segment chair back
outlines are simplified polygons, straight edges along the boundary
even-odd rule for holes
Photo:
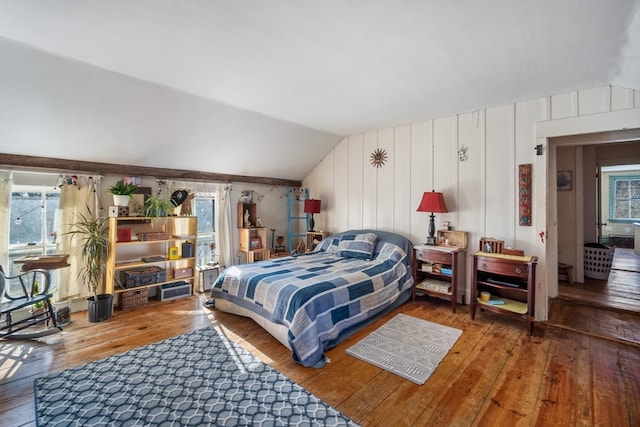
[[[1,302],[5,294],[5,290],[7,281],[2,267],[0,264],[0,302]]]

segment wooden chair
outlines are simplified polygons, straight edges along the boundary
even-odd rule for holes
[[[6,275],[0,265],[0,338],[30,339],[44,336],[59,332],[63,329],[58,326],[51,301],[52,295],[50,291],[50,274],[48,270],[42,269],[35,269],[21,273],[12,277]],[[31,306],[31,310],[22,310],[18,320],[14,321],[13,317],[16,311]],[[36,310],[40,305],[44,310]]]

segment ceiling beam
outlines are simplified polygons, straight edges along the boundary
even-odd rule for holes
[[[151,167],[71,160],[32,156],[5,154],[0,152],[0,166],[9,166],[60,172],[80,172],[100,174],[116,174],[138,176],[150,176],[159,179],[165,179],[219,183],[246,183],[298,187],[302,185],[301,181],[275,178],[259,177],[213,173],[209,172]]]

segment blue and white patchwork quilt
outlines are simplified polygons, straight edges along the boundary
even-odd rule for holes
[[[329,236],[311,253],[230,267],[223,271],[212,288],[212,297],[224,299],[259,314],[274,323],[284,325],[288,328],[288,340],[295,360],[305,366],[321,367],[325,364],[324,351],[337,343],[342,333],[359,325],[408,299],[413,281],[410,268],[410,242],[403,237],[391,233],[365,230],[357,230]],[[341,252],[340,241],[349,240],[349,252]],[[370,259],[363,259],[363,250],[371,253]],[[370,244],[373,239],[375,246]]]

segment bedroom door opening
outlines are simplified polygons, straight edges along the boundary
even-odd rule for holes
[[[586,224],[578,224],[580,215],[575,214],[576,229],[584,229],[585,241],[595,241],[616,246],[611,272],[607,280],[600,280],[584,277],[582,281],[571,284],[566,281],[558,281],[558,297],[586,304],[636,312],[640,312],[640,255],[636,254],[633,248],[622,248],[617,238],[633,235],[633,224],[628,221],[616,220],[616,214],[611,212],[616,206],[614,177],[625,177],[639,173],[640,165],[639,159],[632,156],[627,158],[616,158],[615,151],[620,143],[604,143],[596,144],[595,153],[586,154],[598,157],[594,171],[596,176],[595,185],[591,191],[587,190],[588,184],[578,186],[585,189],[585,196],[581,206],[582,212],[593,211],[593,220],[589,220],[589,215],[585,213],[583,219]],[[640,140],[624,143],[631,152],[640,152]],[[571,206],[558,203],[558,216],[571,211]],[[582,262],[582,241],[576,249],[576,262]],[[586,151],[588,145],[584,145],[576,152]],[[575,173],[574,180],[581,180],[581,174]],[[572,211],[578,212],[579,208]]]

